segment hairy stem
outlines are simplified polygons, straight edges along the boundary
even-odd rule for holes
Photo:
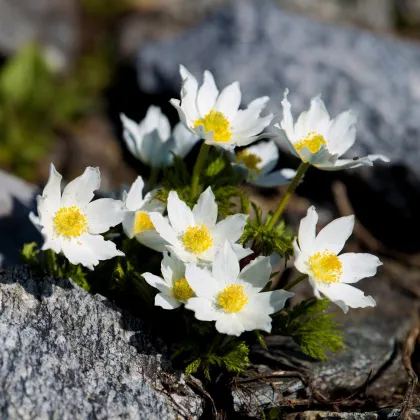
[[[191,201],[195,199],[199,192],[198,190],[199,184],[200,174],[204,168],[210,147],[210,146],[203,142],[198,156],[193,169],[190,197]]]
[[[160,171],[160,168],[152,167],[151,170],[151,172],[148,183],[148,190],[151,191],[157,183]]]
[[[282,214],[289,200],[293,194],[299,182],[311,164],[302,162],[299,167],[295,176],[289,186],[285,194],[279,204],[275,212],[270,220],[267,225],[268,229],[272,229]]]
[[[307,278],[307,274],[302,274],[294,280],[287,284],[283,289],[284,290],[289,290],[299,283]]]

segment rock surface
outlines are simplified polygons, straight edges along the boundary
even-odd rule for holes
[[[183,64],[199,77],[205,69],[212,70],[220,87],[239,79],[243,92],[243,103],[247,103],[254,98],[263,95],[269,95],[271,99],[270,110],[279,115],[284,88],[288,87],[296,114],[306,107],[310,98],[321,93],[333,116],[349,107],[359,112],[358,139],[353,151],[357,155],[381,153],[389,156],[395,164],[402,163],[410,167],[420,176],[420,167],[416,164],[420,153],[417,141],[420,131],[417,121],[420,104],[420,78],[415,70],[420,64],[420,47],[396,40],[380,38],[358,30],[337,28],[285,13],[271,1],[240,0],[230,4],[181,37],[159,44],[151,44],[141,49],[138,56],[138,78],[141,89],[152,93],[170,89],[178,93],[180,88],[179,63]]]
[[[120,310],[100,295],[89,295],[70,280],[33,277],[29,270],[20,266],[0,274],[0,390],[0,410],[2,418],[39,419],[57,418],[62,419],[163,419],[198,418],[202,410],[202,401],[184,384],[180,375],[170,370],[170,364],[160,344],[148,336],[143,324],[137,319]]]
[[[19,251],[25,243],[36,241],[40,242],[41,238],[38,232],[30,221],[28,217],[30,211],[35,209],[35,196],[38,192],[36,187],[0,170],[0,267],[18,263]]]
[[[179,63],[183,64],[199,78],[205,68],[213,72],[219,86],[225,86],[235,80],[241,81],[244,105],[258,96],[267,95],[271,97],[269,108],[276,116],[275,123],[280,120],[283,92],[286,87],[290,89],[289,97],[296,115],[308,106],[310,98],[321,93],[332,116],[352,107],[359,113],[357,141],[347,157],[381,154],[387,155],[393,163],[387,165],[379,164],[372,168],[363,168],[347,172],[355,180],[360,178],[365,184],[361,186],[347,181],[352,202],[360,201],[360,205],[371,212],[386,214],[386,219],[399,217],[401,225],[385,243],[389,246],[407,243],[401,233],[415,225],[420,229],[418,219],[420,191],[420,152],[418,116],[420,112],[420,76],[416,70],[420,65],[420,48],[413,44],[385,37],[379,37],[357,29],[341,28],[313,21],[282,11],[272,0],[238,0],[223,7],[196,27],[179,37],[159,43],[152,43],[140,49],[137,60],[138,79],[141,90],[150,94],[161,94],[170,92],[178,98],[180,86]],[[319,178],[307,190],[318,191],[321,184],[328,185],[334,177],[346,177],[344,173],[327,174],[315,171]],[[375,227],[380,235],[384,231],[379,226]],[[311,174],[305,182],[316,178]],[[386,221],[379,217],[383,226]]]

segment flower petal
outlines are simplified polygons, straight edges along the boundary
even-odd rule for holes
[[[152,229],[152,230],[142,232],[136,235],[135,236],[136,240],[143,245],[158,252],[164,252],[167,248],[168,242],[160,236],[160,235],[156,230]]]
[[[294,296],[294,293],[288,291],[282,290],[276,290],[267,292],[259,293],[253,296],[250,305],[257,306],[260,310],[268,314],[273,314],[284,308],[286,301],[290,298]]]
[[[161,271],[164,278],[167,284],[168,284],[172,287],[173,283],[184,277],[185,277],[185,264],[179,259],[174,255],[170,256],[168,252],[164,252],[164,256],[161,263]]]
[[[215,197],[210,186],[200,195],[197,203],[194,207],[192,212],[195,223],[203,224],[211,228],[215,226],[217,219],[218,211],[218,207],[215,200]]]
[[[239,261],[244,258],[252,254],[253,254],[253,250],[248,248],[244,248],[241,244],[232,243],[232,247]]]
[[[211,274],[207,269],[199,268],[195,263],[191,263],[186,265],[186,269],[185,276],[188,283],[198,297],[212,299],[216,293],[220,290],[220,286],[217,281]]]
[[[283,110],[283,118],[280,124],[286,135],[288,140],[293,144],[297,140],[295,134],[293,117],[291,111],[291,105],[287,98],[289,91],[287,88],[284,93],[284,97],[281,103]]]
[[[207,299],[199,297],[191,297],[185,305],[185,308],[194,311],[196,319],[203,321],[213,321],[217,319],[218,315],[217,311],[215,310],[211,301]]]
[[[223,248],[218,250],[215,255],[212,267],[212,275],[218,282],[223,287],[230,284],[235,283],[240,271],[239,264],[237,257],[233,249],[231,244],[226,240],[223,246]]]
[[[314,165],[319,169],[329,171],[336,171],[346,169],[351,169],[356,168],[362,166],[373,166],[372,162],[367,155],[366,157],[350,159],[339,159],[334,162],[327,161]]]
[[[100,185],[100,173],[99,168],[87,167],[82,175],[76,178],[67,185],[64,190],[61,201],[61,206],[74,206],[84,207],[94,198],[94,191],[98,189]]]
[[[155,306],[158,306],[164,308],[162,309],[170,310],[175,309],[181,306],[181,302],[170,296],[166,295],[162,293],[160,293],[155,296]]]
[[[191,210],[186,203],[179,199],[178,194],[174,191],[170,191],[168,198],[168,202],[167,206],[168,216],[169,220],[174,231],[178,233],[184,232],[188,226],[191,226],[195,224],[195,221]]]
[[[194,121],[198,119],[199,117],[198,111],[196,105],[196,100],[198,88],[198,84],[197,80],[185,67],[181,65],[180,68],[180,74],[182,79],[181,98],[181,106],[186,115],[187,120]]]
[[[125,205],[128,210],[135,211],[141,208],[143,201],[143,196],[144,182],[141,176],[138,176],[134,183],[132,185],[126,197]]]
[[[348,313],[348,307],[355,308],[359,308],[372,307],[376,306],[375,300],[370,296],[366,296],[364,292],[354,287],[347,284],[341,283],[334,283],[330,285],[321,284],[321,282],[318,282],[318,288],[323,295],[324,295],[334,303],[338,305],[342,309],[344,313]]]
[[[197,98],[197,107],[201,117],[203,117],[213,109],[215,105],[219,92],[216,86],[213,76],[207,69],[204,73],[204,79],[202,84],[198,91]]]
[[[98,234],[106,232],[111,228],[121,223],[124,217],[124,213],[123,202],[119,200],[115,200],[108,198],[102,198],[89,203],[86,208],[86,213],[88,224],[88,231],[93,234]]]
[[[345,283],[354,283],[364,278],[371,277],[375,275],[377,271],[377,267],[381,266],[382,264],[378,257],[370,254],[364,253],[346,253],[339,256],[339,259],[342,264],[342,269],[343,273],[340,279],[340,282]]]
[[[220,313],[215,325],[217,331],[221,332],[219,333],[235,336],[240,336],[245,330],[243,323],[241,321],[241,317],[234,314],[229,313],[225,314],[226,313]]]
[[[200,139],[200,138],[189,130],[185,126],[182,122],[178,122],[174,127],[172,136],[173,135],[175,146],[173,150],[174,154],[183,158],[190,152],[193,147]]]
[[[330,252],[337,254],[343,249],[345,243],[352,233],[354,225],[354,215],[339,218],[334,220],[327,225],[320,231],[315,240],[314,250],[321,251],[326,249]]]
[[[156,231],[158,232],[160,236],[170,244],[176,245],[180,245],[176,232],[174,230],[165,218],[160,213],[156,212],[150,212],[149,216],[154,226]]]
[[[236,215],[229,216],[225,219],[216,224],[215,228],[213,230],[213,234],[215,241],[221,245],[225,244],[224,243],[225,239],[227,239],[234,243],[239,240],[243,233],[244,228],[247,222],[248,215],[242,214],[234,214]]]
[[[255,291],[257,293],[263,289],[266,286],[270,279],[271,270],[270,257],[259,256],[243,268],[239,275],[239,279],[245,282],[251,286]]]
[[[318,215],[314,206],[311,206],[308,210],[306,216],[301,220],[299,228],[298,238],[300,250],[306,254],[312,254],[314,249],[316,231],[316,227],[318,220]]]
[[[261,173],[262,174],[266,174],[272,171],[275,167],[277,163],[279,157],[279,153],[278,148],[274,140],[270,140],[267,142],[261,142],[250,147],[246,150],[249,154],[258,156],[261,160],[257,166]]]
[[[328,139],[328,149],[333,152],[341,156],[354,144],[356,136],[356,130],[355,125],[357,121],[357,113],[351,110],[349,110],[340,114],[331,121],[326,138]]]
[[[271,188],[279,186],[286,185],[290,184],[291,181],[290,178],[285,178],[283,170],[279,170],[271,173],[270,174],[259,177],[253,180],[252,179],[248,182],[250,183],[257,186],[262,187]]]
[[[116,256],[124,256],[124,253],[118,250],[113,242],[109,241],[105,241],[101,235],[94,235],[86,234],[74,240],[62,240],[61,243],[62,250],[67,259],[74,265],[81,264],[90,269],[93,270],[100,260],[105,260],[110,259]]]
[[[170,295],[172,294],[172,290],[164,280],[160,277],[148,272],[141,274],[144,279],[150,286],[155,288],[166,295]]]
[[[241,101],[241,94],[239,82],[236,81],[224,88],[218,97],[215,105],[215,109],[223,114],[228,120],[232,120],[236,114],[240,105]]]
[[[131,154],[138,159],[140,158],[139,149],[141,149],[142,137],[139,132],[139,128],[138,124],[134,121],[130,119],[123,114],[120,114],[120,118],[123,125],[123,138],[126,145]]]
[[[57,171],[54,165],[51,162],[50,168],[50,172],[48,181],[42,193],[42,197],[47,197],[51,207],[52,207],[52,211],[56,211],[60,207],[61,193],[61,188],[60,188],[62,177]]]
[[[297,243],[296,239],[294,239],[293,243],[295,260],[294,261],[295,268],[300,272],[306,275],[308,271],[306,263],[309,257],[310,256],[301,251]]]

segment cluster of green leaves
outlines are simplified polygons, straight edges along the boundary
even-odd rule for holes
[[[226,344],[219,344],[221,335],[217,335],[215,341],[212,346],[199,356],[192,358],[185,369],[185,373],[188,375],[192,375],[201,369],[203,372],[206,379],[210,381],[211,379],[211,371],[215,369],[219,368],[234,374],[239,374],[244,372],[249,366],[249,347],[245,341],[241,341],[237,339],[226,339],[229,340]],[[186,351],[191,353],[192,347],[190,342],[189,346],[181,345],[176,354],[177,356]]]
[[[16,55],[7,61],[0,72],[0,165],[22,177],[31,180],[34,175],[34,167],[50,150],[56,130],[64,129],[80,115],[95,106],[94,96],[104,85],[108,79],[109,73],[105,64],[104,51],[88,56],[82,57],[75,71],[70,75],[57,75],[46,61],[40,47],[35,44],[29,44],[18,51]]]
[[[72,265],[67,259],[56,254],[51,250],[41,252],[37,243],[34,242],[25,244],[20,254],[21,261],[25,264],[27,264],[35,271],[43,275],[46,275],[63,278],[71,278],[74,282],[87,291],[90,292],[91,288],[87,278],[86,270],[80,265]]]
[[[262,210],[253,203],[252,202],[253,211],[254,209],[255,218],[249,218],[240,242],[244,244],[253,243],[253,249],[258,253],[264,255],[270,255],[273,253],[277,253],[286,261],[293,253],[293,237],[286,227],[286,226],[283,220],[273,229],[267,227],[270,218],[269,214],[264,222],[262,216]]]
[[[216,148],[212,148],[207,159],[205,167],[200,177],[200,191],[204,191],[210,185],[218,205],[219,216],[224,217],[238,212],[238,206],[240,211],[247,214],[249,211],[249,200],[245,191],[239,187],[244,178],[235,171],[226,155]],[[180,198],[184,201],[191,207],[196,203],[190,200],[191,182],[191,175],[186,163],[181,157],[174,156],[174,162],[172,166],[164,169],[162,187],[158,192],[156,198],[166,203],[168,195],[171,190],[175,190]]]
[[[292,337],[304,353],[314,358],[321,360],[327,360],[325,350],[336,352],[343,349],[343,332],[339,329],[340,325],[333,321],[334,315],[325,313],[330,302],[326,299],[319,299],[313,298],[304,300],[288,310],[283,311],[284,314],[278,315],[273,321],[273,332]]]

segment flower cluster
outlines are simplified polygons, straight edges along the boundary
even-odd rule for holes
[[[283,118],[276,126],[282,135],[277,138],[255,143],[265,136],[263,132],[273,120],[273,114],[261,115],[270,98],[264,97],[255,99],[244,109],[240,109],[241,95],[239,83],[235,82],[219,92],[211,72],[205,71],[202,86],[186,68],[181,66],[182,87],[179,100],[171,100],[181,119],[172,131],[168,119],[157,106],[151,106],[139,124],[121,114],[124,140],[131,153],[143,163],[151,167],[156,179],[146,184],[140,176],[120,200],[100,198],[93,201],[94,191],[100,188],[100,174],[97,168],[87,168],[83,174],[68,184],[61,193],[61,177],[52,164],[49,181],[38,199],[38,216],[31,214],[31,219],[46,239],[41,249],[64,255],[72,265],[83,265],[92,271],[101,261],[118,257],[117,262],[126,256],[111,239],[119,236],[119,244],[133,240],[162,255],[160,271],[138,273],[157,292],[154,296],[154,305],[167,310],[185,311],[201,322],[211,322],[219,333],[237,337],[247,331],[272,332],[274,315],[278,317],[293,294],[289,290],[297,281],[282,289],[271,289],[272,267],[270,261],[275,256],[287,259],[287,238],[281,217],[288,200],[310,166],[323,170],[338,170],[373,164],[375,160],[389,161],[385,156],[373,155],[355,159],[340,159],[356,141],[356,113],[347,111],[331,119],[320,96],[313,98],[309,108],[294,123],[286,91],[282,102]],[[353,230],[354,216],[342,217],[331,222],[316,235],[318,214],[312,206],[300,223],[298,236],[290,239],[290,248],[294,254],[294,265],[301,274],[300,280],[308,279],[316,298],[324,296],[343,310],[375,306],[375,300],[351,285],[362,279],[375,275],[381,261],[371,254],[340,253]],[[233,211],[227,216],[220,212],[222,197],[234,198],[235,190],[221,178],[268,188],[289,185],[276,211],[263,220],[260,211],[256,211],[257,222],[249,220],[249,206],[243,205],[241,211]],[[189,180],[177,188],[168,169],[176,164],[175,155],[183,159],[201,138],[201,148]],[[279,152],[277,144],[284,139],[300,163],[298,170],[278,169]],[[218,170],[208,171],[211,153],[218,159]],[[135,257],[139,267],[143,262],[141,252]],[[120,225],[110,235],[104,237],[110,228]],[[122,240],[122,231],[127,239]]]

